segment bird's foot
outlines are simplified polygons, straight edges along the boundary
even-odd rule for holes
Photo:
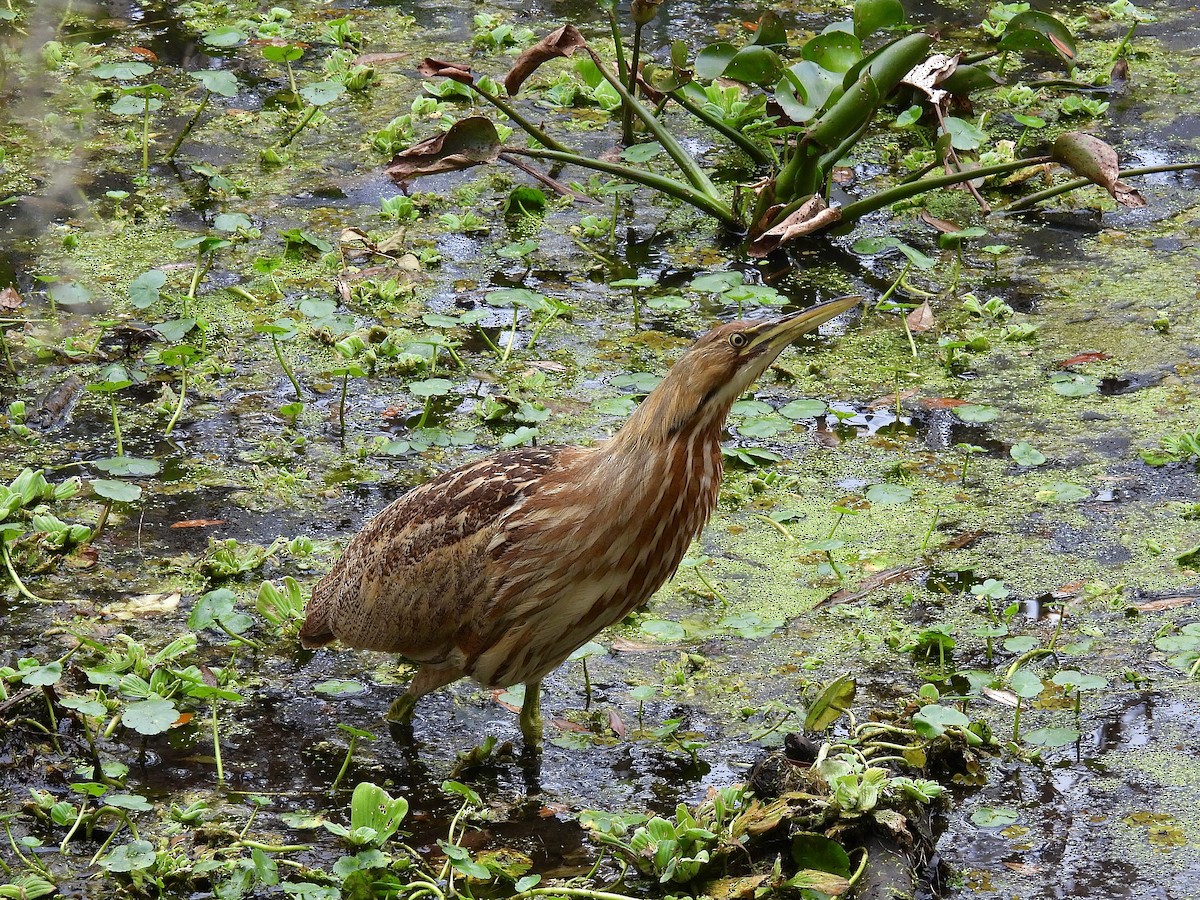
[[[396,724],[411,725],[414,710],[418,697],[410,693],[404,693],[393,702],[384,716],[385,721]]]
[[[524,701],[522,705],[519,721],[526,749],[535,752],[540,750],[543,736],[543,724],[540,708],[540,681],[526,684]]]

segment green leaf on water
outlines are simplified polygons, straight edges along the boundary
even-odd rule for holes
[[[1044,464],[1047,460],[1046,456],[1028,442],[1019,442],[1011,447],[1010,456],[1016,463],[1022,466],[1035,467]]]
[[[910,502],[913,496],[913,490],[905,485],[886,483],[870,485],[866,492],[866,498],[872,505],[889,506],[901,505]]]
[[[752,612],[745,612],[723,616],[717,623],[717,627],[731,631],[743,638],[752,640],[766,637],[785,625],[785,620],[781,618],[766,618]]]
[[[970,423],[984,423],[992,421],[999,415],[999,410],[991,406],[972,404],[966,404],[952,408],[953,412],[960,420]]]
[[[741,272],[731,271],[718,272],[700,276],[694,279],[689,286],[691,290],[699,292],[721,293],[744,283],[744,277]]]
[[[148,699],[129,703],[122,716],[122,723],[142,735],[155,735],[167,731],[179,718],[179,712],[172,701],[153,695]]]
[[[790,419],[799,420],[813,418],[823,415],[827,412],[828,408],[824,401],[813,399],[801,398],[790,402],[778,410],[779,414]]]
[[[59,281],[49,287],[48,294],[51,300],[57,304],[67,306],[80,305],[88,303],[93,299],[90,291],[77,281]]]
[[[683,641],[686,637],[686,631],[682,625],[674,621],[655,619],[642,620],[639,626],[643,632],[659,640],[666,641]]]
[[[139,485],[112,480],[94,479],[89,482],[92,490],[100,497],[117,502],[136,502],[141,496],[142,490]]]
[[[1044,684],[1039,676],[1027,669],[1022,668],[1014,672],[1009,682],[1010,689],[1019,697],[1029,699],[1037,696],[1043,692]]]
[[[1053,748],[1063,747],[1076,742],[1081,736],[1081,731],[1072,727],[1044,727],[1026,733],[1023,737],[1025,742],[1032,745]]]
[[[166,275],[162,270],[152,269],[138,276],[130,283],[128,291],[131,304],[137,309],[145,309],[159,300],[159,292],[166,282]]]
[[[312,687],[315,692],[335,697],[348,697],[367,693],[367,687],[359,681],[344,679],[331,679],[322,682]]]
[[[90,70],[91,74],[98,78],[121,80],[134,80],[152,72],[152,66],[142,62],[132,61],[98,65]]]
[[[130,843],[116,848],[98,860],[98,864],[107,871],[122,873],[144,870],[155,863],[156,855],[153,844],[145,840],[135,840]]]
[[[221,26],[203,34],[202,41],[210,46],[220,48],[232,48],[248,40],[248,35],[235,26]]]
[[[1099,379],[1093,376],[1069,372],[1057,372],[1050,375],[1049,382],[1052,389],[1061,396],[1072,398],[1079,398],[1097,393],[1099,389]]]
[[[912,718],[913,727],[922,738],[931,739],[939,736],[945,732],[946,728],[953,727],[965,728],[970,723],[970,719],[957,709],[937,704],[929,704],[924,706]]]
[[[1027,635],[1008,637],[1003,643],[1004,649],[1015,654],[1023,654],[1033,649],[1038,645],[1038,641],[1035,637]]]
[[[234,97],[238,90],[238,83],[236,77],[232,72],[219,70],[205,70],[187,73],[193,78],[200,82],[206,89],[212,93],[229,98]]]
[[[61,662],[53,661],[27,671],[22,678],[22,683],[32,686],[49,686],[58,682],[62,678],[63,670]]]
[[[1038,501],[1059,504],[1077,502],[1090,498],[1091,494],[1090,490],[1085,487],[1073,483],[1063,482],[1054,482],[1036,492],[1035,497]]]
[[[1004,807],[997,808],[987,807],[979,807],[971,813],[971,822],[981,828],[1003,828],[1018,822],[1019,814],[1015,809]]]
[[[96,469],[110,475],[121,476],[152,476],[158,474],[161,469],[161,464],[156,460],[125,456],[120,456],[95,460],[92,464]]]
[[[339,81],[323,81],[312,84],[300,89],[298,94],[314,106],[318,107],[330,104],[342,96],[346,90],[345,84]]]

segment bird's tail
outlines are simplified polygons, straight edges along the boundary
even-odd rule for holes
[[[327,575],[314,589],[306,610],[306,618],[299,632],[299,638],[302,646],[306,648],[314,648],[327,645],[337,637],[329,626],[328,615],[333,605],[334,591],[327,585],[330,580]]]

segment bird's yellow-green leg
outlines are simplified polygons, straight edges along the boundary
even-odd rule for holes
[[[525,694],[519,719],[520,727],[526,746],[531,749],[536,749],[540,747],[542,739],[543,727],[540,704],[540,680],[527,683],[525,687]]]
[[[396,723],[407,724],[411,723],[418,695],[410,692],[406,692],[393,701],[384,717],[385,721]]]

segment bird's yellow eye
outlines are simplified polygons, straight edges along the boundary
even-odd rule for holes
[[[748,339],[746,335],[740,332],[736,332],[731,334],[728,340],[730,346],[735,350],[744,348],[748,344]]]

